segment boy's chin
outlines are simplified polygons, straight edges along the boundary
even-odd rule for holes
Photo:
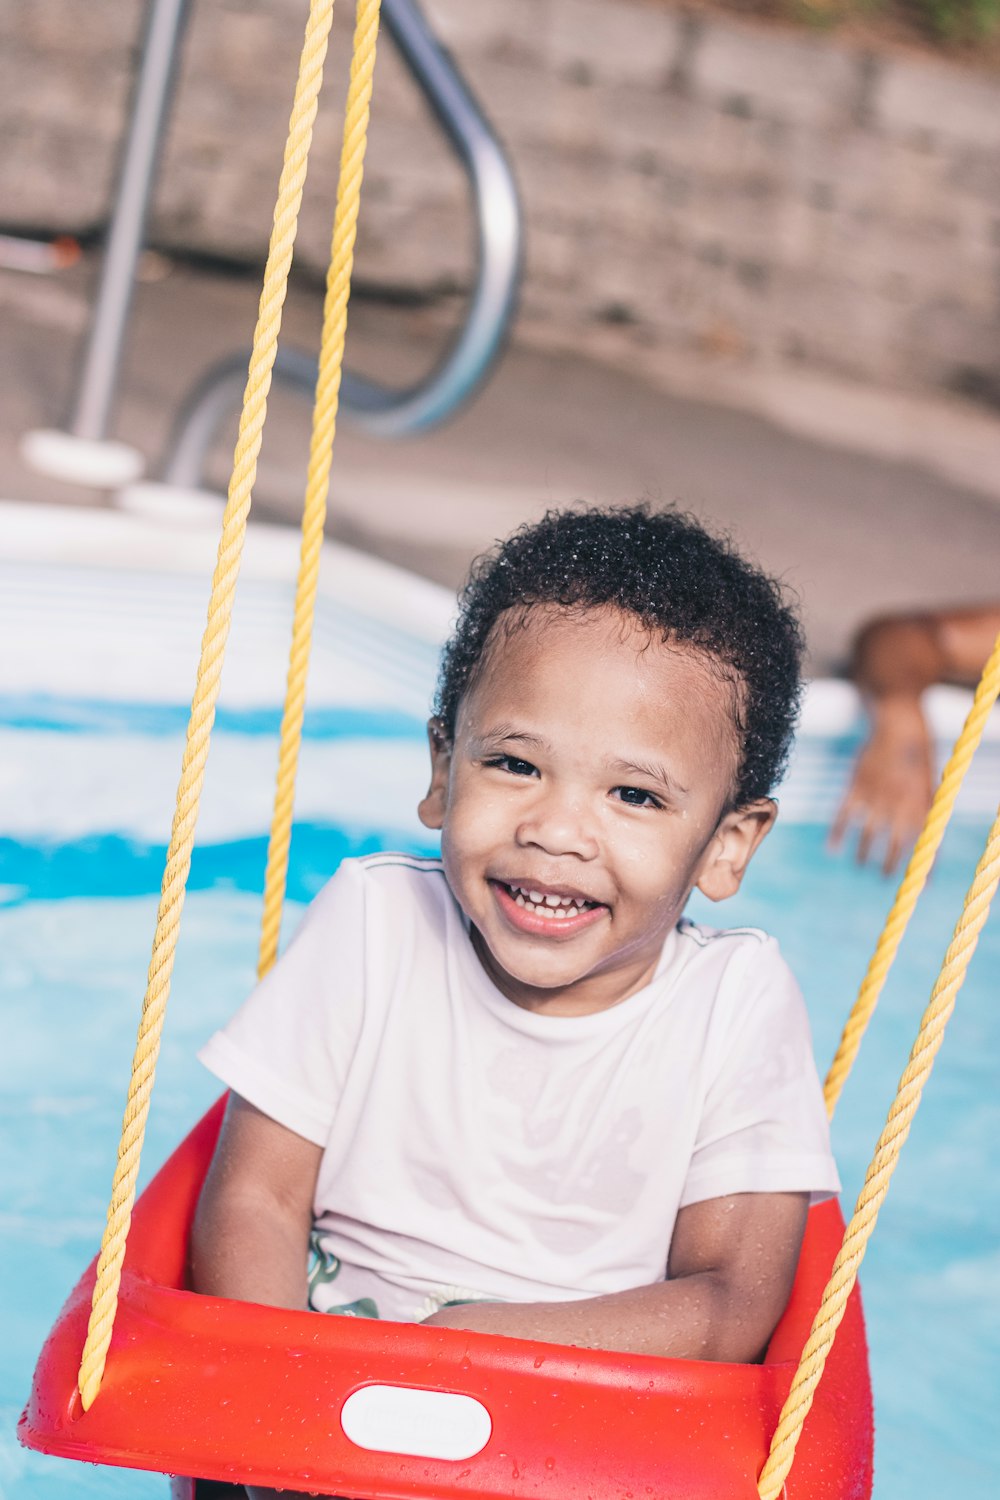
[[[536,992],[540,1001],[551,995],[571,990],[584,982],[589,974],[564,966],[559,968],[549,965],[520,965],[510,968],[497,964],[496,968],[500,971],[502,978],[509,984],[523,990]]]
[[[571,961],[568,954],[544,954],[530,955],[522,952],[506,953],[506,944],[491,945],[479,929],[475,929],[475,944],[481,962],[495,984],[505,993],[537,992],[537,998],[541,1002],[582,982],[588,977],[589,969]]]
[[[490,948],[493,967],[515,983],[541,989],[560,987],[573,983],[585,977],[586,969],[582,973],[578,963],[568,962],[566,956],[509,954]]]

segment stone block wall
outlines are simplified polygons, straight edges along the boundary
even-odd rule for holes
[[[507,144],[524,202],[528,234],[522,325],[581,347],[612,323],[652,352],[659,348],[805,365],[895,386],[1000,392],[1000,79],[909,55],[863,51],[823,37],[672,8],[661,0],[424,0],[426,10]],[[194,0],[172,122],[157,187],[150,238],[160,245],[260,262],[264,252],[307,7],[304,0]],[[80,232],[105,222],[144,8],[140,0],[89,0],[84,29],[77,0],[37,0],[6,8],[0,52],[0,226]],[[379,57],[356,275],[367,287],[422,296],[466,285],[474,252],[462,174],[386,38]],[[299,242],[300,263],[320,272],[328,255],[351,20],[346,4],[337,18]]]

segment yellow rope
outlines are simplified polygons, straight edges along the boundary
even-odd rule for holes
[[[949,1019],[1000,879],[1000,816],[998,812],[966,899],[898,1088],[834,1266],[782,1412],[758,1486],[760,1500],[774,1500],[780,1495],[820,1378],[894,1170]]]
[[[967,720],[944,770],[919,839],[916,844],[852,1010],[845,1025],[841,1040],[825,1081],[824,1090],[829,1115],[832,1116],[896,954],[943,838],[956,798],[990,712],[1000,692],[1000,634],[980,679]]]
[[[258,456],[316,110],[332,17],[333,0],[311,0],[278,192],[238,436],[212,587],[161,893],[155,934],[107,1221],[100,1254],[89,1325],[78,1380],[84,1411],[99,1393],[117,1309],[119,1283],[134,1198],[141,1148],[170,982],[208,748]]]
[[[350,81],[347,98],[336,211],[324,309],[324,317],[302,529],[302,541],[286,693],[280,740],[276,791],[265,882],[258,974],[262,977],[275,963],[287,876],[296,777],[302,727],[313,620],[341,380],[348,305],[366,145],[381,0],[358,0]]]

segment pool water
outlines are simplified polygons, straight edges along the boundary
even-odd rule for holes
[[[166,1495],[159,1476],[75,1465],[24,1452],[13,1435],[38,1350],[69,1289],[100,1241],[151,938],[185,717],[180,704],[17,692],[0,697],[0,772],[10,796],[0,848],[0,978],[4,1044],[0,1058],[3,1113],[0,1392],[0,1499]],[[995,919],[985,931],[861,1273],[876,1386],[876,1500],[939,1500],[943,1494],[994,1500],[1000,1472],[996,1395],[1000,1387],[1000,1212],[994,1143],[1000,1135],[1000,1036],[993,978],[1000,966],[1000,930]],[[277,712],[271,704],[244,702],[220,714],[178,954],[143,1162],[145,1181],[215,1094],[215,1084],[193,1059],[197,1047],[239,1002],[253,982]],[[857,726],[838,740],[805,739],[784,795],[786,817],[760,851],[740,895],[720,909],[691,903],[700,920],[758,924],[776,933],[807,994],[821,1070],[830,1057],[890,900],[891,888],[878,874],[826,853],[824,828],[857,737]],[[390,673],[384,694],[333,693],[308,718],[293,844],[286,929],[343,856],[391,846],[426,853],[432,847],[413,810],[426,773],[419,704],[431,686],[433,651],[409,651],[405,691]],[[834,1142],[851,1207],[983,841],[987,821],[978,801],[962,813],[946,844],[834,1122]]]

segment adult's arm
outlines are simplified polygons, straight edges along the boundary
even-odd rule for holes
[[[741,1362],[759,1360],[790,1295],[807,1215],[807,1193],[750,1193],[718,1198],[684,1207],[677,1217],[665,1280],[626,1291],[568,1302],[474,1303],[442,1310],[426,1320],[429,1325],[473,1330],[545,1342],[650,1355]]]
[[[309,1235],[313,1224],[313,1199],[323,1149],[286,1128],[234,1093],[230,1096],[217,1148],[206,1178],[194,1220],[190,1252],[190,1265],[193,1288],[202,1293],[282,1307],[305,1309],[307,1305],[307,1262]]]
[[[852,827],[858,830],[857,859],[863,863],[882,845],[882,871],[890,873],[922,827],[933,793],[933,747],[921,700],[924,691],[937,682],[974,686],[1000,629],[1000,603],[970,608],[879,617],[862,628],[853,644],[852,677],[863,694],[870,721],[870,736],[857,758],[849,787],[832,826],[831,843],[837,848]]]

